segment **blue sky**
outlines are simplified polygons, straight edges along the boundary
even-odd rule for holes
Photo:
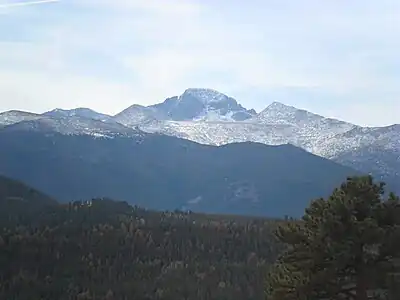
[[[89,107],[101,112],[114,114],[134,103],[146,105],[163,101],[167,97],[181,94],[187,87],[204,87],[216,89],[236,98],[243,106],[260,111],[273,101],[278,101],[324,115],[370,126],[400,123],[400,0],[305,0],[299,1],[285,0],[202,0],[61,0],[57,2],[22,6],[6,6],[27,0],[0,0],[0,110],[17,109],[41,112],[55,108]]]

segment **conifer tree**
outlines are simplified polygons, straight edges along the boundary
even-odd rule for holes
[[[332,193],[328,199],[318,199],[312,202],[302,219],[298,221],[293,221],[280,227],[277,232],[278,239],[287,245],[287,249],[268,274],[266,292],[268,300],[284,300],[343,299],[366,300],[370,294],[377,291],[381,294],[388,293],[391,274],[396,273],[395,259],[400,256],[400,199],[391,193],[385,200],[384,183],[375,183],[371,176],[350,178]]]

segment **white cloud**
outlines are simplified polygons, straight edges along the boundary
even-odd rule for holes
[[[0,2],[0,9],[11,8],[16,7],[20,7],[33,5],[46,4],[50,3],[59,2],[59,0],[42,0],[38,1],[30,1],[6,2],[4,3]]]
[[[190,0],[172,0],[168,1],[160,0],[151,0],[147,1],[139,0],[131,0],[127,1],[123,0],[87,0],[86,4],[95,7],[104,7],[111,10],[129,11],[133,11],[137,10],[146,11],[153,13],[156,13],[160,15],[169,15],[182,16],[190,14],[195,14],[200,11],[202,6],[198,3]]]

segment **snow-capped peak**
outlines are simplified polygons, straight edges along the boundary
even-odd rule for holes
[[[91,109],[87,108],[84,108],[80,107],[82,108],[77,108],[68,110],[57,108],[53,110],[47,112],[42,115],[47,116],[58,118],[61,117],[80,117],[92,119],[97,120],[105,121],[110,120],[111,116],[105,114],[99,113]]]
[[[145,113],[147,121],[147,116],[160,121],[164,120],[177,121],[239,121],[248,119],[256,115],[255,110],[248,110],[240,105],[235,99],[215,90],[207,88],[188,88],[179,96],[168,97],[164,102],[145,107],[141,110]],[[122,123],[130,126],[132,122],[128,119],[143,119],[136,117],[137,113],[125,117]],[[120,117],[120,114],[115,117]]]
[[[302,109],[297,108],[292,106],[286,105],[280,102],[274,102],[261,111],[255,119],[260,122],[268,124],[282,124],[302,126],[308,126],[313,124],[311,123],[318,123],[324,120],[329,120],[321,116]]]
[[[296,111],[301,110],[297,108],[277,101],[273,101],[270,105],[269,104],[265,110],[271,110],[288,111]]]
[[[191,96],[199,100],[205,104],[213,102],[227,101],[226,100],[230,99],[236,102],[237,101],[232,98],[228,97],[228,96],[213,89],[205,88],[189,88],[184,91],[184,93],[177,99],[182,100],[186,98],[184,97]]]
[[[168,110],[167,115],[171,116],[171,119],[178,121],[184,120],[205,121],[212,121],[216,122],[221,121],[237,121],[249,119],[255,115],[254,110],[248,110],[242,106],[233,98],[213,89],[205,88],[189,88],[180,96],[176,98],[175,103],[164,103],[164,105],[159,106],[159,108]]]
[[[22,111],[16,110],[12,110],[1,113],[0,114],[0,126],[2,126],[14,124],[22,121],[39,119],[42,117],[41,115],[29,112]]]

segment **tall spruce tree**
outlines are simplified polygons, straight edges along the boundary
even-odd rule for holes
[[[266,296],[268,300],[278,300],[351,299],[358,300],[371,299],[400,299],[398,294],[393,296],[393,289],[396,285],[395,277],[396,273],[396,259],[400,257],[400,205],[399,198],[392,193],[385,197],[384,183],[375,183],[371,176],[349,178],[326,199],[318,199],[312,202],[301,220],[291,222],[280,227],[277,232],[278,239],[287,245],[287,248],[270,271],[267,280]]]

